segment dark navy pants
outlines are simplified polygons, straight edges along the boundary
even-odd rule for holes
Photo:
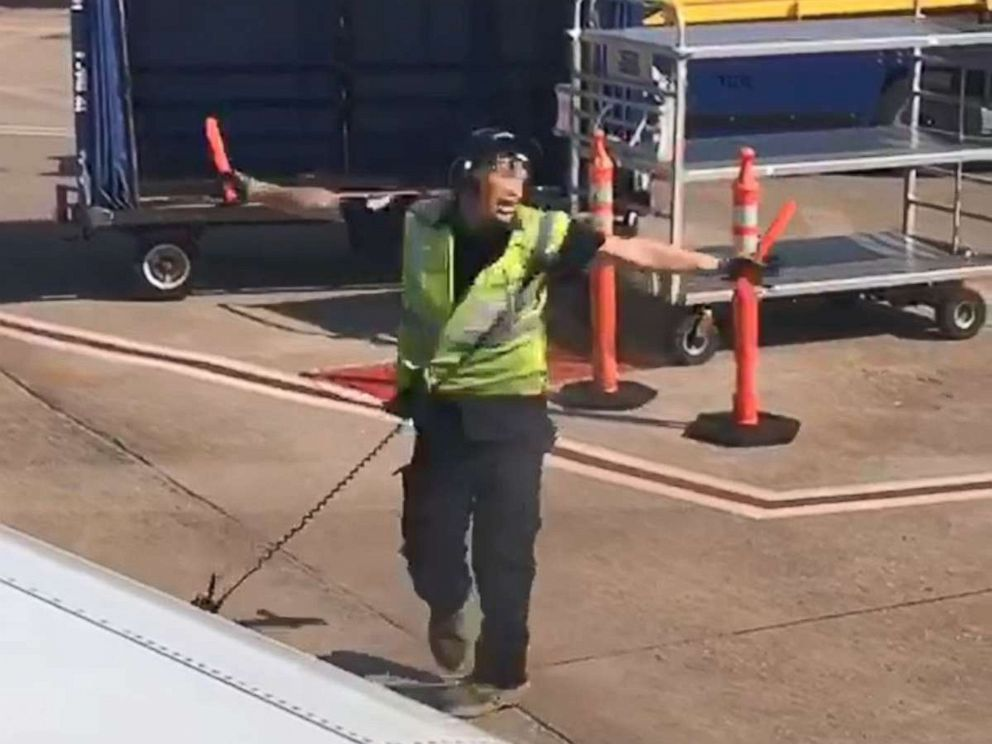
[[[463,606],[471,592],[471,577],[467,561],[467,536],[471,525],[472,571],[475,575],[483,616],[482,631],[476,647],[475,677],[502,687],[512,687],[526,681],[529,603],[536,570],[535,541],[541,525],[540,492],[543,459],[553,440],[550,423],[535,436],[522,431],[520,436],[476,436],[472,428],[454,420],[419,426],[412,461],[403,474],[404,497],[402,522],[403,550],[416,593],[437,613],[454,612]]]

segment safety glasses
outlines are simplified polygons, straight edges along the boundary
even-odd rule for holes
[[[514,178],[524,180],[528,179],[530,175],[530,164],[527,159],[517,156],[502,156],[495,159],[490,166],[490,171],[501,177]]]

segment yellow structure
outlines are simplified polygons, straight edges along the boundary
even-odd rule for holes
[[[917,7],[924,12],[937,11],[992,11],[992,0],[862,0],[669,0],[670,4],[677,4],[687,24],[700,23],[757,20],[782,20],[834,16],[871,15],[887,13],[912,13]],[[645,20],[645,25],[662,25],[664,21],[661,13],[654,13]]]

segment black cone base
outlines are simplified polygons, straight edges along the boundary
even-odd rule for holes
[[[702,414],[685,429],[684,436],[696,440],[729,447],[764,447],[789,444],[794,440],[800,430],[800,422],[793,418],[760,412],[758,424],[751,426],[737,425],[732,412]]]
[[[623,381],[619,383],[617,391],[611,393],[602,391],[595,381],[591,380],[568,384],[552,397],[553,402],[565,409],[577,409],[611,411],[630,411],[644,406],[656,397],[657,391],[645,385],[630,381]]]

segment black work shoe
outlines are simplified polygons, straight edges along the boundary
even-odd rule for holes
[[[465,611],[462,609],[452,613],[439,614],[432,611],[428,626],[428,638],[431,651],[436,662],[444,669],[450,672],[458,672],[465,666],[471,641],[468,631]]]

